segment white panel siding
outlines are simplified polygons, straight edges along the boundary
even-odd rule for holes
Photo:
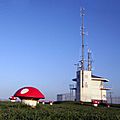
[[[106,90],[101,90],[101,87],[102,89],[104,85],[102,84],[104,83],[99,80],[100,81],[95,80],[97,81],[94,80],[94,82],[91,77],[91,71],[84,71],[84,86],[83,88],[81,82],[82,84],[82,74],[80,74],[80,101],[86,102],[90,102],[94,99],[99,100],[106,100]]]

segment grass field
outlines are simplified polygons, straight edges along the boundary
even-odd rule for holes
[[[118,106],[108,108],[104,107],[95,107],[91,106],[81,105],[79,103],[71,102],[67,102],[56,104],[54,104],[51,106],[47,104],[47,105],[38,104],[36,108],[34,108],[34,109],[28,106],[24,105],[20,103],[2,102],[0,102],[0,120],[120,120],[120,108],[119,104]]]

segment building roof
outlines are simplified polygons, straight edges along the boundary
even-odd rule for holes
[[[94,78],[102,78],[102,77],[94,75],[91,76]]]
[[[109,80],[105,78],[99,76],[93,75],[92,76],[92,80],[99,81],[101,81],[108,82]]]

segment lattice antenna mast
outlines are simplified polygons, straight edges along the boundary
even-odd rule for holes
[[[91,52],[89,48],[88,50],[88,71],[91,71],[92,69],[92,63],[91,56]]]
[[[83,86],[84,76],[84,34],[85,36],[84,27],[84,14],[85,16],[84,11],[86,9],[82,8],[80,11],[80,14],[82,18],[82,24],[81,29],[82,43],[82,58],[81,63],[82,77],[82,87],[85,87]]]

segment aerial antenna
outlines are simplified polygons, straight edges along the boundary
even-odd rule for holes
[[[91,56],[91,52],[89,48],[88,50],[88,71],[91,71],[92,69],[92,63]]]
[[[83,83],[84,79],[84,34],[85,36],[84,29],[84,16],[85,14],[84,13],[85,9],[83,7],[80,11],[80,14],[82,18],[82,24],[81,29],[82,43],[82,57],[81,64],[82,78],[82,87],[84,87]]]

